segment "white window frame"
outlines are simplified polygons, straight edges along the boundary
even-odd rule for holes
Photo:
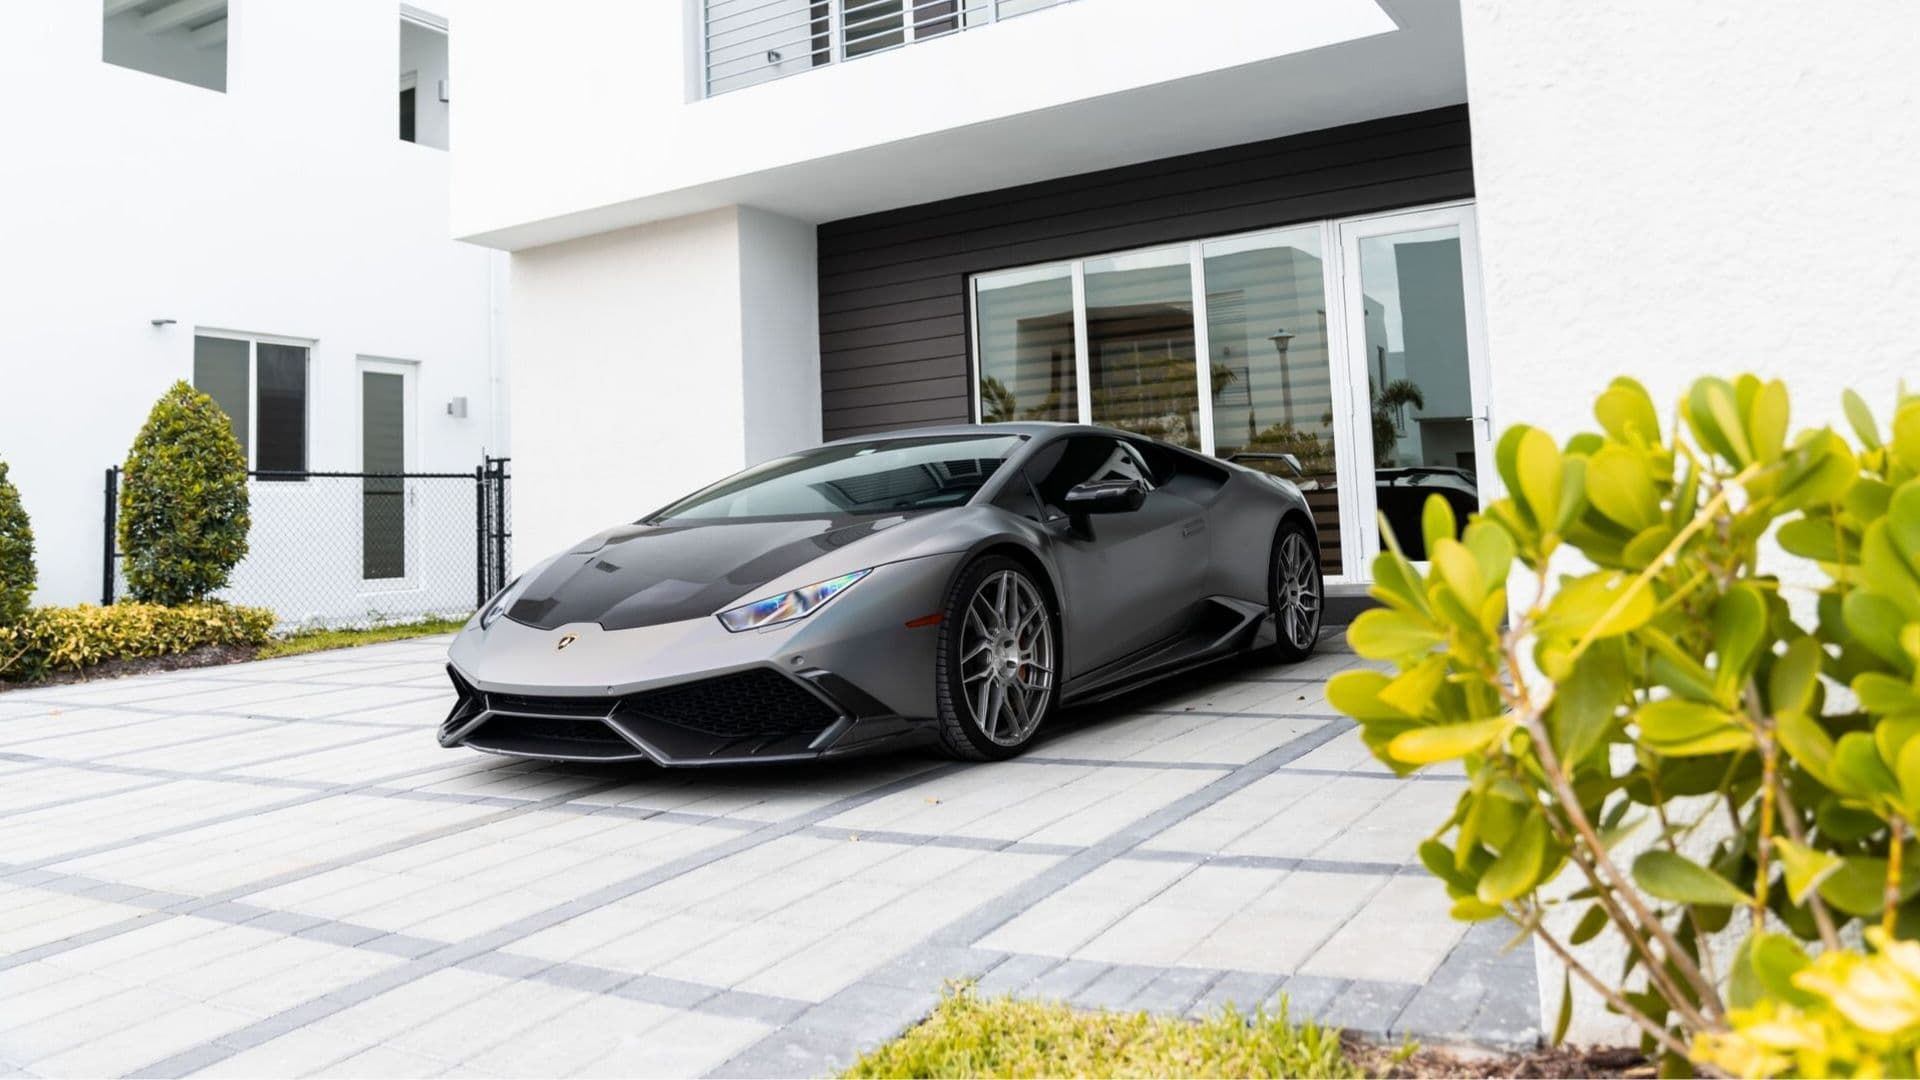
[[[1363,237],[1451,225],[1459,228],[1471,387],[1484,451],[1477,456],[1477,481],[1484,502],[1499,498],[1499,481],[1492,460],[1491,376],[1487,359],[1484,310],[1473,199],[1465,199],[1377,213],[1281,225],[1196,239],[1186,242],[1193,305],[1200,452],[1212,458],[1216,453],[1212,411],[1208,299],[1205,284],[1204,245],[1308,227],[1319,228],[1331,388],[1338,446],[1337,483],[1353,495],[1339,514],[1343,574],[1327,577],[1328,585],[1359,586],[1370,582],[1370,563],[1379,543],[1365,366],[1351,362],[1352,320],[1362,319],[1357,242]],[[1084,265],[1089,261],[1181,246],[1176,242],[994,269],[968,275],[966,288],[972,418],[978,423],[982,415],[978,295],[980,278],[1009,272],[1067,266],[1071,278],[1077,423],[1093,424]]]
[[[258,345],[263,344],[280,345],[303,348],[307,355],[303,374],[302,399],[304,420],[301,451],[302,473],[313,473],[312,450],[313,412],[313,363],[317,339],[311,339],[201,327],[195,327],[194,336],[246,342],[248,346],[247,379],[248,408],[247,455],[247,468],[250,473],[257,471],[259,405],[258,396]]]

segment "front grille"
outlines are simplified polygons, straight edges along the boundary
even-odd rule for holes
[[[821,699],[787,677],[762,668],[631,695],[622,701],[618,712],[649,718],[717,737],[733,738],[816,733],[838,720],[838,713]]]
[[[533,697],[489,692],[486,696],[488,708],[499,713],[515,713],[549,717],[576,717],[605,718],[613,709],[620,699],[609,697]]]
[[[551,740],[572,743],[610,744],[629,750],[629,745],[601,721],[588,719],[540,718],[496,714],[484,725],[483,734],[493,738],[517,738]]]

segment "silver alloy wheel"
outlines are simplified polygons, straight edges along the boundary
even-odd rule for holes
[[[963,696],[975,727],[988,739],[1003,747],[1023,744],[1043,719],[1053,689],[1054,657],[1051,621],[1040,596],[1028,579],[1014,570],[1001,570],[982,581],[965,605],[960,668]]]
[[[1299,531],[1291,531],[1284,538],[1275,565],[1275,592],[1281,629],[1291,646],[1303,650],[1310,648],[1317,638],[1321,609],[1321,579],[1307,538]]]

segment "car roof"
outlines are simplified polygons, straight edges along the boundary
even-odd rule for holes
[[[953,436],[1010,434],[1033,437],[1062,433],[1079,433],[1131,438],[1146,438],[1113,428],[1062,422],[1014,421],[1010,422],[943,424],[897,429],[840,438],[823,444],[828,446],[841,444],[948,435]]]

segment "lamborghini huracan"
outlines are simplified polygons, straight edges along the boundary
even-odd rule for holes
[[[1114,429],[1061,424],[952,425],[846,439],[757,465],[534,565],[488,602],[453,640],[448,667],[458,701],[438,731],[439,743],[522,757],[692,766],[787,761],[927,744],[968,760],[1002,759],[1022,752],[1059,708],[1109,698],[1159,678],[1240,652],[1288,662],[1309,656],[1319,635],[1323,593],[1316,525],[1299,490],[1278,476]]]

